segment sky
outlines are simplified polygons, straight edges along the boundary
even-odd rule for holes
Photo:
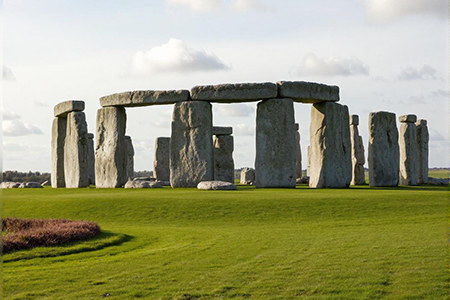
[[[350,113],[360,115],[359,129],[367,152],[369,112],[382,110],[394,112],[398,116],[411,113],[428,120],[430,135],[430,167],[449,167],[449,125],[448,120],[449,88],[448,1],[442,0],[282,0],[55,0],[4,0],[1,14],[3,47],[2,114],[3,170],[35,171],[46,172],[51,171],[51,129],[54,105],[64,100],[84,100],[89,132],[95,133],[95,121],[100,96],[133,90],[189,89],[195,85],[244,82],[309,81],[340,86],[340,103],[348,106]],[[173,105],[127,109],[127,132],[132,138],[135,150],[135,170],[153,170],[154,138],[169,135]],[[241,104],[213,104],[213,124],[219,126],[233,126],[235,142],[234,160],[236,167],[254,167],[256,103]],[[295,103],[295,117],[300,126],[303,166],[306,166],[306,151],[309,141],[310,104]]]

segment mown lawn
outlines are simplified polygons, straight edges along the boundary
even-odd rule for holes
[[[56,218],[83,219],[98,222],[105,232],[101,237],[93,241],[54,248],[25,251],[3,255],[4,299],[273,299],[449,299],[449,247],[448,240],[449,192],[447,187],[352,188],[348,189],[309,189],[303,185],[294,190],[282,189],[257,190],[252,187],[239,186],[237,191],[199,191],[195,189],[116,190],[102,189],[20,189],[3,191],[3,217],[12,216],[27,218]]]

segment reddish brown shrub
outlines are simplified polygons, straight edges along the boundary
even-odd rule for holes
[[[99,226],[95,223],[87,221],[76,221],[60,219],[30,219],[6,218],[2,220],[2,232],[4,232],[2,243],[4,253],[41,246],[53,246],[75,241],[86,240],[99,235],[101,231]]]

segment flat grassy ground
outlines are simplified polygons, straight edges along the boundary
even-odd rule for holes
[[[102,237],[92,241],[62,247],[24,251],[3,255],[4,299],[104,299],[195,299],[449,299],[449,246],[448,242],[449,188],[432,186],[388,188],[353,187],[349,189],[309,189],[303,185],[294,190],[284,189],[257,190],[252,187],[239,186],[237,191],[201,191],[194,189],[115,190],[105,189],[16,189],[3,191],[3,216],[13,216],[25,218],[58,218],[83,219],[98,222],[105,232]]]

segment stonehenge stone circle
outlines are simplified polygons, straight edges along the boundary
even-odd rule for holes
[[[351,142],[352,172],[352,176],[351,185],[365,185],[365,176],[364,167],[365,161],[364,148],[363,143],[362,136],[359,135],[359,131],[358,127],[359,123],[359,115],[350,115],[350,134]]]
[[[214,142],[214,181],[223,181],[227,182],[234,183],[234,162],[233,158],[234,144],[233,136],[229,135],[216,135]]]
[[[349,187],[352,177],[351,146],[349,124],[349,116],[347,106],[342,105],[332,102],[313,103],[311,110],[310,137],[310,177],[309,186],[313,188],[342,188]]]
[[[428,156],[429,156],[428,152],[429,134],[427,125],[427,121],[423,119],[419,119],[416,123],[417,132],[417,136],[418,170],[418,184],[424,184],[428,183]]]
[[[297,81],[293,82],[289,81],[281,81],[277,82],[278,88],[278,97],[291,98],[294,102],[307,103],[315,103],[327,101],[339,101],[339,86],[332,86],[316,83]]]
[[[232,127],[214,126],[213,127],[213,135],[219,136],[220,135],[231,135],[233,133],[233,129]]]
[[[153,176],[158,179],[162,181],[170,181],[170,137],[158,137],[155,141],[154,165],[154,171]]]
[[[201,181],[197,186],[198,189],[205,190],[236,190],[236,186],[232,183],[225,181]]]
[[[371,187],[382,186],[398,186],[399,180],[399,155],[398,132],[395,113],[383,111],[371,112],[369,115],[369,144],[368,153],[369,175],[369,184]]]
[[[299,130],[299,125],[297,122],[295,125],[295,133],[296,139],[295,143],[296,151],[296,178],[301,178],[302,176],[302,154],[301,156],[300,134],[298,130]]]
[[[256,148],[255,171],[256,180],[255,184],[257,188],[295,188],[296,182],[296,158],[295,135],[294,108],[292,99],[277,98],[260,101],[257,106],[256,129]]]
[[[134,154],[135,154],[133,145],[132,140],[130,136],[125,136],[126,152],[127,159],[126,162],[126,173],[127,179],[133,179],[134,177]]]
[[[278,92],[277,85],[273,83],[268,82],[264,83],[246,83],[226,84],[212,85],[196,86],[191,89],[191,96],[192,100],[204,100],[214,102],[225,103],[257,101],[257,100],[268,99],[277,97]]]
[[[80,100],[68,100],[70,101],[65,101],[57,104],[54,108],[54,116],[57,117],[61,117],[66,118],[69,113],[75,111],[83,111],[85,108],[85,102]]]
[[[106,107],[97,110],[96,131],[95,175],[97,188],[111,188],[122,187],[127,181],[126,165],[127,165],[125,137],[126,123],[126,113],[124,107]]]
[[[307,161],[306,176],[310,177],[311,159],[311,149],[310,145],[308,145],[307,150]]]
[[[88,133],[88,172],[89,184],[95,185],[95,157],[94,138],[94,134],[90,133]]]
[[[170,182],[172,187],[196,187],[199,182],[214,180],[214,167],[213,152],[212,129],[212,107],[210,103],[205,101],[187,101],[174,104],[172,122],[170,156]]]
[[[418,158],[417,143],[417,129],[415,123],[417,120],[417,116],[409,114],[411,115],[404,115],[399,118],[401,123],[400,128],[399,142],[400,148],[400,185],[417,185],[418,177],[418,166],[417,162]]]
[[[66,188],[74,188],[89,187],[88,169],[88,138],[87,125],[84,112],[75,111],[69,113],[67,116],[67,121],[66,136],[64,148],[64,170],[65,184]]]
[[[254,184],[255,182],[255,170],[252,168],[242,168],[240,176],[240,184]]]
[[[183,90],[157,91],[147,90],[145,91],[132,91],[114,94],[106,96],[100,98],[100,105],[103,107],[113,106],[130,107],[135,107],[155,105],[172,104],[180,102],[189,100],[189,90]]]
[[[53,188],[58,188],[65,187],[64,162],[64,147],[66,135],[67,127],[67,119],[62,117],[58,117],[53,120],[52,131],[52,139],[51,143],[52,153],[52,165],[51,182]]]

